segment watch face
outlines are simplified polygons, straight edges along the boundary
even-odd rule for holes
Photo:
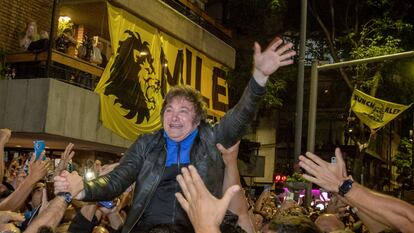
[[[72,195],[70,193],[66,193],[65,196],[65,200],[68,204],[69,203],[72,201]]]
[[[64,198],[65,202],[69,204],[72,200],[72,196],[71,193],[67,192],[62,192],[57,194],[58,196],[62,196]]]

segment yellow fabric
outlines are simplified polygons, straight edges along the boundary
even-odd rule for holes
[[[95,90],[100,95],[101,117],[104,126],[121,136],[129,140],[135,140],[139,134],[148,133],[161,128],[162,124],[160,114],[163,98],[172,85],[188,84],[198,89],[208,102],[209,113],[215,116],[223,116],[228,103],[228,91],[226,82],[223,74],[225,69],[223,65],[210,59],[190,46],[166,34],[124,10],[113,6],[108,3],[108,18],[113,55],[110,59]],[[196,81],[196,60],[199,60],[198,66],[201,73]],[[213,70],[219,70],[223,72],[216,72],[217,82],[213,85]],[[188,71],[189,73],[190,80],[186,79]],[[220,90],[215,92],[213,86]]]
[[[372,130],[377,130],[384,126],[412,105],[407,105],[409,106],[394,103],[375,98],[360,91],[355,89],[352,96],[351,101],[351,108],[352,110],[360,120]]]

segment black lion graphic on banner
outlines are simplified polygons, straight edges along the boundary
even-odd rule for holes
[[[150,51],[150,46],[148,42],[142,41],[140,36],[138,33],[127,30],[123,32],[129,36],[123,41],[119,41],[119,45],[114,62],[110,69],[110,76],[105,84],[108,84],[104,92],[105,95],[112,95],[116,96],[115,104],[119,103],[123,109],[127,110],[128,112],[124,117],[128,119],[132,119],[137,116],[136,124],[140,124],[146,120],[148,121],[150,117],[150,110],[154,110],[156,105],[155,95],[160,91],[160,83],[156,77],[155,70],[153,65],[154,61],[153,57]]]

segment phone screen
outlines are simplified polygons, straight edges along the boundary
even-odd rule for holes
[[[42,140],[38,140],[34,141],[34,150],[36,158],[36,160],[38,160],[42,152],[43,150],[44,152],[45,146],[45,142]],[[44,160],[45,160],[45,158],[41,158]]]
[[[108,209],[112,209],[114,206],[114,205],[113,201],[99,201],[98,204]]]

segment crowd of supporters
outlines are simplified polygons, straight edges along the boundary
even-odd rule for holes
[[[176,194],[177,199],[188,215],[196,232],[340,232],[414,232],[414,206],[389,196],[378,194],[355,183],[350,192],[342,196],[331,189],[331,199],[324,209],[313,207],[306,207],[303,202],[291,199],[286,193],[276,193],[272,190],[266,189],[257,197],[249,196],[248,187],[241,188],[237,165],[238,144],[228,149],[218,145],[226,165],[222,199],[218,199],[211,195],[204,185],[195,168],[191,166],[184,168],[177,178],[183,192]],[[0,232],[115,232],[120,232],[131,204],[133,185],[117,198],[108,202],[84,202],[75,200],[69,201],[63,196],[53,196],[47,191],[54,176],[67,172],[68,164],[75,155],[73,144],[69,143],[62,155],[58,166],[52,166],[49,158],[43,153],[40,159],[36,160],[33,154],[29,159],[19,155],[8,161],[4,161],[4,147],[11,135],[11,131],[7,129],[0,129],[1,177],[3,181],[0,187]],[[336,172],[344,164],[339,151],[336,152],[338,164],[325,163],[315,155],[301,156],[301,166],[308,171],[312,181],[329,191],[327,184],[321,183],[321,175],[308,165],[322,167],[326,170]],[[152,228],[149,232],[187,232],[183,229],[178,229],[173,225],[161,224]],[[101,165],[97,160],[93,169],[99,175],[108,174],[118,163]],[[353,196],[358,194],[359,201]],[[333,176],[328,180],[336,180]]]

